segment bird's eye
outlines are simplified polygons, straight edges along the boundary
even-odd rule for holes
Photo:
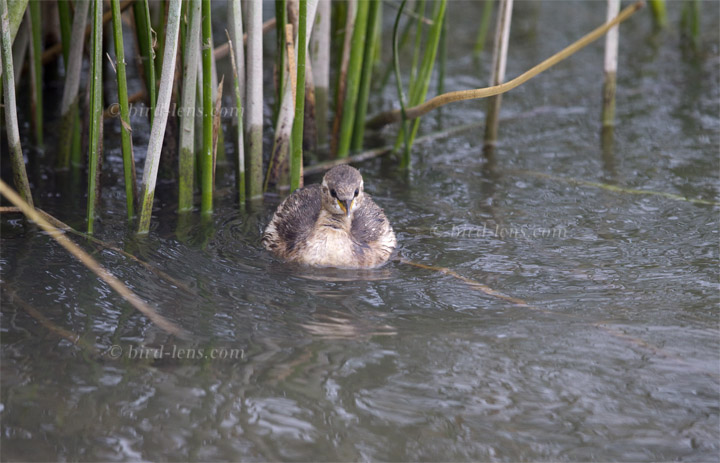
[[[330,193],[333,198],[337,198],[337,194],[335,190],[331,188]]]
[[[354,192],[354,197],[357,197],[359,193],[359,189],[356,189]]]

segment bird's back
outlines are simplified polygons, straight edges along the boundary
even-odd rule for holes
[[[264,233],[263,240],[264,247],[279,256],[290,260],[293,255],[306,241],[312,232],[318,218],[322,206],[321,197],[321,185],[313,184],[295,191],[280,204]]]

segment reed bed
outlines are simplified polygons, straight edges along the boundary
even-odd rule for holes
[[[104,139],[117,135],[102,133],[104,108],[115,102],[103,102],[103,95],[117,95],[119,140],[122,151],[126,215],[140,234],[149,233],[161,157],[177,160],[177,210],[185,215],[197,209],[204,216],[212,215],[217,166],[224,150],[223,133],[229,127],[234,131],[226,148],[233,147],[238,205],[263,200],[264,186],[275,185],[282,195],[302,186],[308,158],[303,146],[312,146],[313,160],[326,163],[344,159],[359,160],[367,147],[366,133],[400,120],[394,152],[404,143],[405,147],[398,157],[399,167],[409,167],[421,116],[450,102],[501,95],[583,48],[632,15],[641,5],[633,4],[618,15],[609,12],[608,22],[551,58],[506,83],[503,64],[513,57],[508,47],[512,0],[499,1],[491,87],[444,93],[444,51],[454,32],[445,25],[446,11],[456,6],[446,0],[416,0],[411,7],[386,0],[335,2],[327,0],[276,0],[276,17],[263,23],[261,2],[193,0],[187,1],[111,0],[104,15],[102,0],[56,0],[43,5],[37,0],[0,0],[2,19],[2,79],[5,129],[16,188],[27,203],[33,204],[19,132],[19,121],[32,123],[32,144],[39,147],[47,141],[46,127],[58,127],[56,149],[47,150],[58,171],[85,169],[88,183],[73,185],[87,194],[87,231],[92,234],[97,218],[104,213],[98,206]],[[52,78],[63,79],[59,121],[47,121],[42,85]],[[394,70],[397,92],[396,109],[367,118],[376,94],[381,94]],[[30,74],[32,110],[27,114],[17,109],[15,75],[26,68]],[[488,0],[478,10],[479,29],[475,53],[483,50],[495,2]],[[56,7],[60,25],[57,43],[50,43],[44,33],[51,20],[41,13]],[[689,2],[684,16],[689,37],[697,37],[697,3]],[[276,27],[274,59],[263,59],[263,34]],[[382,37],[382,6],[395,15],[393,36]],[[144,99],[148,120],[131,122],[131,108],[138,99]],[[147,151],[141,185],[136,184],[135,151]],[[214,60],[228,59],[232,76],[217,75]],[[103,32],[106,22],[112,28],[112,50],[103,50]],[[150,132],[147,147],[138,147],[133,131]],[[487,125],[490,143],[497,138],[497,123],[490,114]],[[663,23],[665,2],[652,1],[658,23]],[[179,107],[177,130],[170,130],[169,115],[173,107]],[[222,118],[225,100],[235,112],[227,125]],[[270,123],[262,118],[266,98],[274,110]],[[392,62],[382,66],[382,48],[393,49]],[[114,73],[101,72],[105,53],[113,64]],[[273,88],[264,88],[263,75],[273,74]],[[59,72],[47,72],[58,58],[63,61]],[[24,53],[29,53],[29,67],[17,66]],[[273,140],[272,150],[263,154],[263,140]],[[437,81],[436,95],[427,100],[433,79]],[[144,91],[129,96],[127,88],[140,86]],[[102,92],[112,82],[118,92]],[[232,89],[223,96],[222,84]],[[215,49],[213,39],[223,42]],[[499,107],[499,98],[490,107]]]

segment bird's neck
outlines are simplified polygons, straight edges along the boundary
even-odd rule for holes
[[[319,227],[325,227],[337,230],[342,230],[349,232],[351,228],[352,220],[352,215],[348,216],[339,214],[333,214],[323,209],[320,214],[318,218],[317,225]]]

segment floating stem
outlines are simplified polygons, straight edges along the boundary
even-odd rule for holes
[[[11,203],[20,208],[29,219],[36,223],[80,262],[117,292],[134,307],[159,327],[169,333],[185,337],[184,331],[175,324],[159,314],[136,295],[129,288],[93,259],[90,255],[75,244],[63,233],[52,225],[35,210],[33,206],[29,204],[7,185],[4,181],[0,180],[0,193],[8,199]],[[2,4],[8,0],[0,0]]]
[[[432,98],[419,105],[406,109],[405,114],[408,119],[418,118],[439,107],[453,102],[483,98],[504,93],[517,87],[570,56],[602,36],[612,27],[626,20],[643,6],[643,2],[639,1],[627,7],[612,21],[599,27],[559,52],[517,77],[500,85],[484,88],[449,92]],[[402,120],[402,113],[401,108],[382,113],[370,119],[366,124],[366,128],[377,129],[388,124]]]

